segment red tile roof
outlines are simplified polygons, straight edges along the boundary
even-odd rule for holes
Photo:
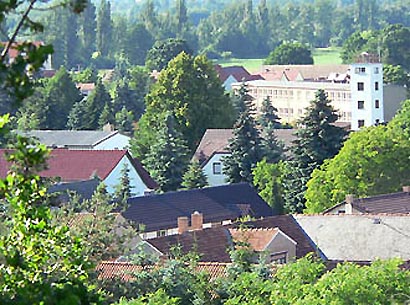
[[[118,262],[102,261],[96,268],[99,280],[104,280],[118,278],[124,281],[128,281],[132,279],[134,274],[138,272],[145,271],[149,271],[159,267],[158,265],[154,266],[147,266],[143,267],[129,262]],[[226,268],[230,265],[225,263],[211,262],[199,262],[195,269],[198,272],[205,272],[209,274],[211,280],[226,276]]]
[[[81,150],[55,149],[50,152],[48,163],[48,169],[39,173],[41,177],[60,177],[62,182],[67,182],[87,180],[94,176],[98,176],[102,181],[106,178],[124,157],[128,157],[136,169],[138,173],[148,188],[156,188],[157,184],[149,175],[138,160],[132,159],[127,150]],[[5,161],[4,156],[5,150],[0,150],[0,178],[4,178],[7,174],[10,165]]]
[[[215,69],[222,83],[223,83],[232,75],[237,81],[248,80],[248,76],[249,78],[251,76],[249,72],[242,66],[235,66],[223,67],[219,65],[215,65]]]
[[[8,55],[9,59],[14,59],[18,56],[20,51],[18,50],[17,49],[18,46],[22,44],[20,42],[16,42],[12,44],[8,52]],[[37,47],[43,45],[43,42],[39,41],[35,41],[31,43]],[[2,46],[4,46],[8,43],[4,42],[0,42],[1,47]]]
[[[268,245],[272,240],[279,230],[278,228],[260,228],[252,229],[234,228],[230,228],[229,231],[234,241],[235,242],[239,241],[240,242],[247,242],[254,251],[261,252],[265,250]]]

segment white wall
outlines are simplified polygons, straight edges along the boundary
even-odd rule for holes
[[[215,153],[208,161],[203,167],[203,171],[204,173],[207,177],[209,186],[215,186],[228,184],[228,182],[226,182],[227,176],[223,174],[214,174],[213,171],[213,163],[218,162],[222,163],[222,171],[223,169],[223,163],[221,160],[223,156],[227,156],[229,154],[225,153]]]
[[[350,80],[352,99],[352,115],[351,130],[359,130],[358,120],[364,120],[364,127],[375,125],[377,120],[380,123],[384,122],[383,91],[383,78],[382,63],[355,63],[350,66],[351,80]],[[364,83],[364,91],[359,91],[357,87],[359,82]],[[364,109],[358,109],[358,101],[364,101]],[[379,108],[375,108],[375,101],[379,99]],[[375,83],[378,82],[378,90],[375,90]],[[364,69],[364,71],[359,71],[360,69]]]
[[[122,175],[121,171],[126,163],[130,171],[129,172],[130,184],[131,188],[131,192],[133,196],[144,196],[144,191],[148,189],[148,188],[139,176],[138,173],[131,163],[126,154],[121,161],[117,165],[104,181],[105,184],[109,193],[115,193],[115,186],[119,184]]]
[[[123,149],[127,149],[129,146],[130,137],[117,133],[109,138],[94,146],[95,151],[96,150],[112,150],[117,149],[121,150]]]

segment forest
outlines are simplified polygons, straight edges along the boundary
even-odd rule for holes
[[[391,24],[401,24],[406,27],[410,25],[409,1],[384,1],[368,0],[346,1],[321,0],[307,1],[254,1],[250,0],[234,1],[159,1],[149,0],[129,3],[125,2],[103,0],[98,2],[88,2],[82,14],[76,14],[62,8],[54,10],[37,10],[30,14],[32,21],[43,25],[43,31],[31,36],[32,39],[43,41],[54,46],[53,65],[57,70],[62,65],[68,69],[80,69],[90,66],[97,68],[113,68],[119,58],[126,58],[131,65],[144,65],[148,51],[155,43],[170,38],[184,39],[194,54],[205,54],[209,59],[234,57],[241,58],[264,58],[276,47],[284,42],[298,42],[311,48],[318,47],[342,46],[348,37],[357,32],[380,30]],[[1,26],[3,35],[13,29],[18,18],[9,17]]]

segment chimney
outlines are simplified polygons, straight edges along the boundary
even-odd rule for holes
[[[410,193],[410,186],[403,186],[402,190],[403,188],[403,192],[408,193]]]
[[[188,217],[184,216],[182,216],[177,218],[178,230],[178,234],[182,234],[188,231],[189,225],[188,227],[189,221]]]
[[[354,201],[355,197],[353,194],[347,194],[345,198],[346,205],[345,206],[345,214],[353,214],[353,209],[352,205]]]
[[[195,211],[191,216],[191,226],[192,230],[202,230],[203,226],[203,214],[202,214],[197,211]]]

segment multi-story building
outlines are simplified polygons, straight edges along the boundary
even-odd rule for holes
[[[283,123],[294,123],[304,115],[305,110],[314,99],[317,90],[322,89],[327,93],[329,99],[339,115],[338,122],[350,124],[352,131],[364,126],[369,126],[387,121],[392,118],[402,102],[406,97],[406,91],[403,87],[392,85],[383,85],[383,77],[382,64],[372,56],[364,55],[359,57],[356,63],[352,64],[346,73],[347,77],[339,78],[335,75],[322,76],[322,81],[289,81],[285,78],[273,81],[261,80],[250,81],[246,82],[249,95],[253,97],[256,108],[259,113],[264,99],[269,97],[273,104],[278,110],[278,114]],[[236,83],[231,85],[234,91],[238,90],[243,83]]]

